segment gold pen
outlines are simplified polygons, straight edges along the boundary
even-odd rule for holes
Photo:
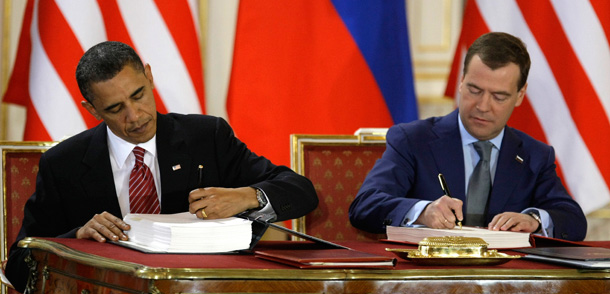
[[[446,195],[449,197],[451,197],[451,195],[448,186],[442,173],[440,173],[439,172],[438,177],[441,187],[445,194]],[[460,231],[462,229],[462,225],[461,221],[458,220],[456,215],[456,223],[459,227]],[[454,214],[455,216],[455,212],[454,210]]]

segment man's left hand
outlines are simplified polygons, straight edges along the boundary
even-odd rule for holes
[[[531,216],[527,214],[512,212],[505,212],[495,216],[489,224],[489,230],[498,231],[507,231],[524,232],[531,233],[536,232],[540,225],[538,221]]]
[[[258,207],[258,201],[256,197],[256,190],[250,187],[234,188],[224,188],[211,187],[207,188],[202,188],[191,191],[189,195],[189,212],[195,214],[198,218],[211,219],[228,218],[244,211]]]

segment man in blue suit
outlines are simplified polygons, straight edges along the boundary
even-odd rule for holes
[[[468,185],[476,185],[480,180],[472,176],[481,157],[473,144],[478,141],[491,142],[488,173],[491,177],[491,189],[483,200],[482,208],[484,212],[478,225],[494,230],[517,231],[533,233],[569,240],[583,240],[586,234],[587,223],[581,208],[569,195],[556,174],[554,149],[520,131],[506,126],[513,109],[522,103],[527,89],[527,77],[530,66],[529,54],[521,40],[509,34],[493,32],[480,36],[468,50],[464,63],[463,76],[459,89],[458,109],[443,117],[434,117],[409,123],[395,125],[388,130],[386,151],[367,176],[349,211],[350,220],[353,226],[369,232],[384,233],[386,226],[400,226],[423,225],[433,228],[454,228],[456,221],[475,219],[470,213]],[[437,177],[439,173],[443,173],[452,195],[445,195]]]

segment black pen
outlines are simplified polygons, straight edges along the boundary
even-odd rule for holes
[[[445,194],[446,195],[451,198],[451,194],[449,190],[448,186],[442,173],[440,173],[439,172],[438,177],[441,187]],[[456,223],[459,227],[461,231],[462,228],[462,224],[461,221],[458,220],[456,215]],[[454,214],[455,216],[455,212],[454,210]]]
[[[203,165],[198,165],[198,181],[197,188],[204,188],[203,175],[204,175],[203,170]]]

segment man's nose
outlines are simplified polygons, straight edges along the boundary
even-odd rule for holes
[[[491,101],[493,98],[491,93],[484,93],[481,97],[479,101],[477,103],[477,109],[481,111],[487,111],[489,110]]]
[[[137,121],[139,117],[139,109],[134,105],[127,105],[126,107],[125,105],[126,120],[129,122]]]

